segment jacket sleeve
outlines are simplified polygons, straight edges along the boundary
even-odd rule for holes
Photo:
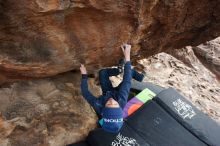
[[[118,96],[119,99],[118,100],[121,107],[123,109],[127,102],[127,98],[128,98],[131,86],[131,78],[132,80],[131,71],[131,62],[129,61],[127,62],[126,63],[124,69],[124,73],[123,80],[120,86]]]
[[[87,75],[82,75],[81,84],[81,91],[83,96],[87,101],[94,109],[99,115],[100,113],[100,109],[98,105],[98,98],[97,98],[94,96],[92,94],[89,90],[88,87],[88,81],[87,83],[88,78]]]

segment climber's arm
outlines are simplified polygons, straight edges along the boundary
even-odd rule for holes
[[[88,84],[87,80],[88,80],[86,68],[85,69],[84,65],[81,65],[80,70],[82,75],[81,84],[81,91],[83,96],[87,101],[95,110],[99,115],[100,113],[100,107],[98,105],[98,98],[97,98],[94,96],[92,94],[89,90],[88,88]]]
[[[131,78],[132,80],[131,73],[131,68],[130,55],[131,45],[125,44],[122,47],[122,51],[123,51],[126,63],[125,64],[124,69],[124,73],[123,80],[120,86],[119,91],[119,103],[122,108],[124,108],[124,106],[125,106],[127,102],[127,98],[128,98],[131,86]]]

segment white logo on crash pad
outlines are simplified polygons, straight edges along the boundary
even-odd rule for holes
[[[126,137],[122,135],[120,133],[116,136],[116,140],[113,141],[111,146],[140,146],[135,139]]]
[[[177,99],[177,100],[173,102],[173,104],[175,108],[175,109],[178,113],[183,119],[188,118],[190,119],[197,114],[195,112],[192,107],[193,106],[191,106],[180,99]]]

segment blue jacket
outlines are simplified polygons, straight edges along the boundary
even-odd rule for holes
[[[131,86],[131,62],[129,61],[125,63],[123,80],[121,84],[120,85],[118,90],[108,91],[107,92],[105,95],[102,95],[99,97],[98,98],[92,95],[92,93],[88,90],[87,75],[83,75],[82,77],[81,84],[81,91],[83,96],[89,103],[94,109],[97,113],[99,115],[101,115],[102,111],[102,110],[105,106],[106,103],[108,99],[112,97],[113,99],[117,101],[122,109],[124,108],[127,102],[127,98],[128,98]]]

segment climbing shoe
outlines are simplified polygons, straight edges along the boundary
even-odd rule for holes
[[[125,61],[124,59],[120,59],[118,63],[118,65],[119,73],[123,73],[124,69]]]

